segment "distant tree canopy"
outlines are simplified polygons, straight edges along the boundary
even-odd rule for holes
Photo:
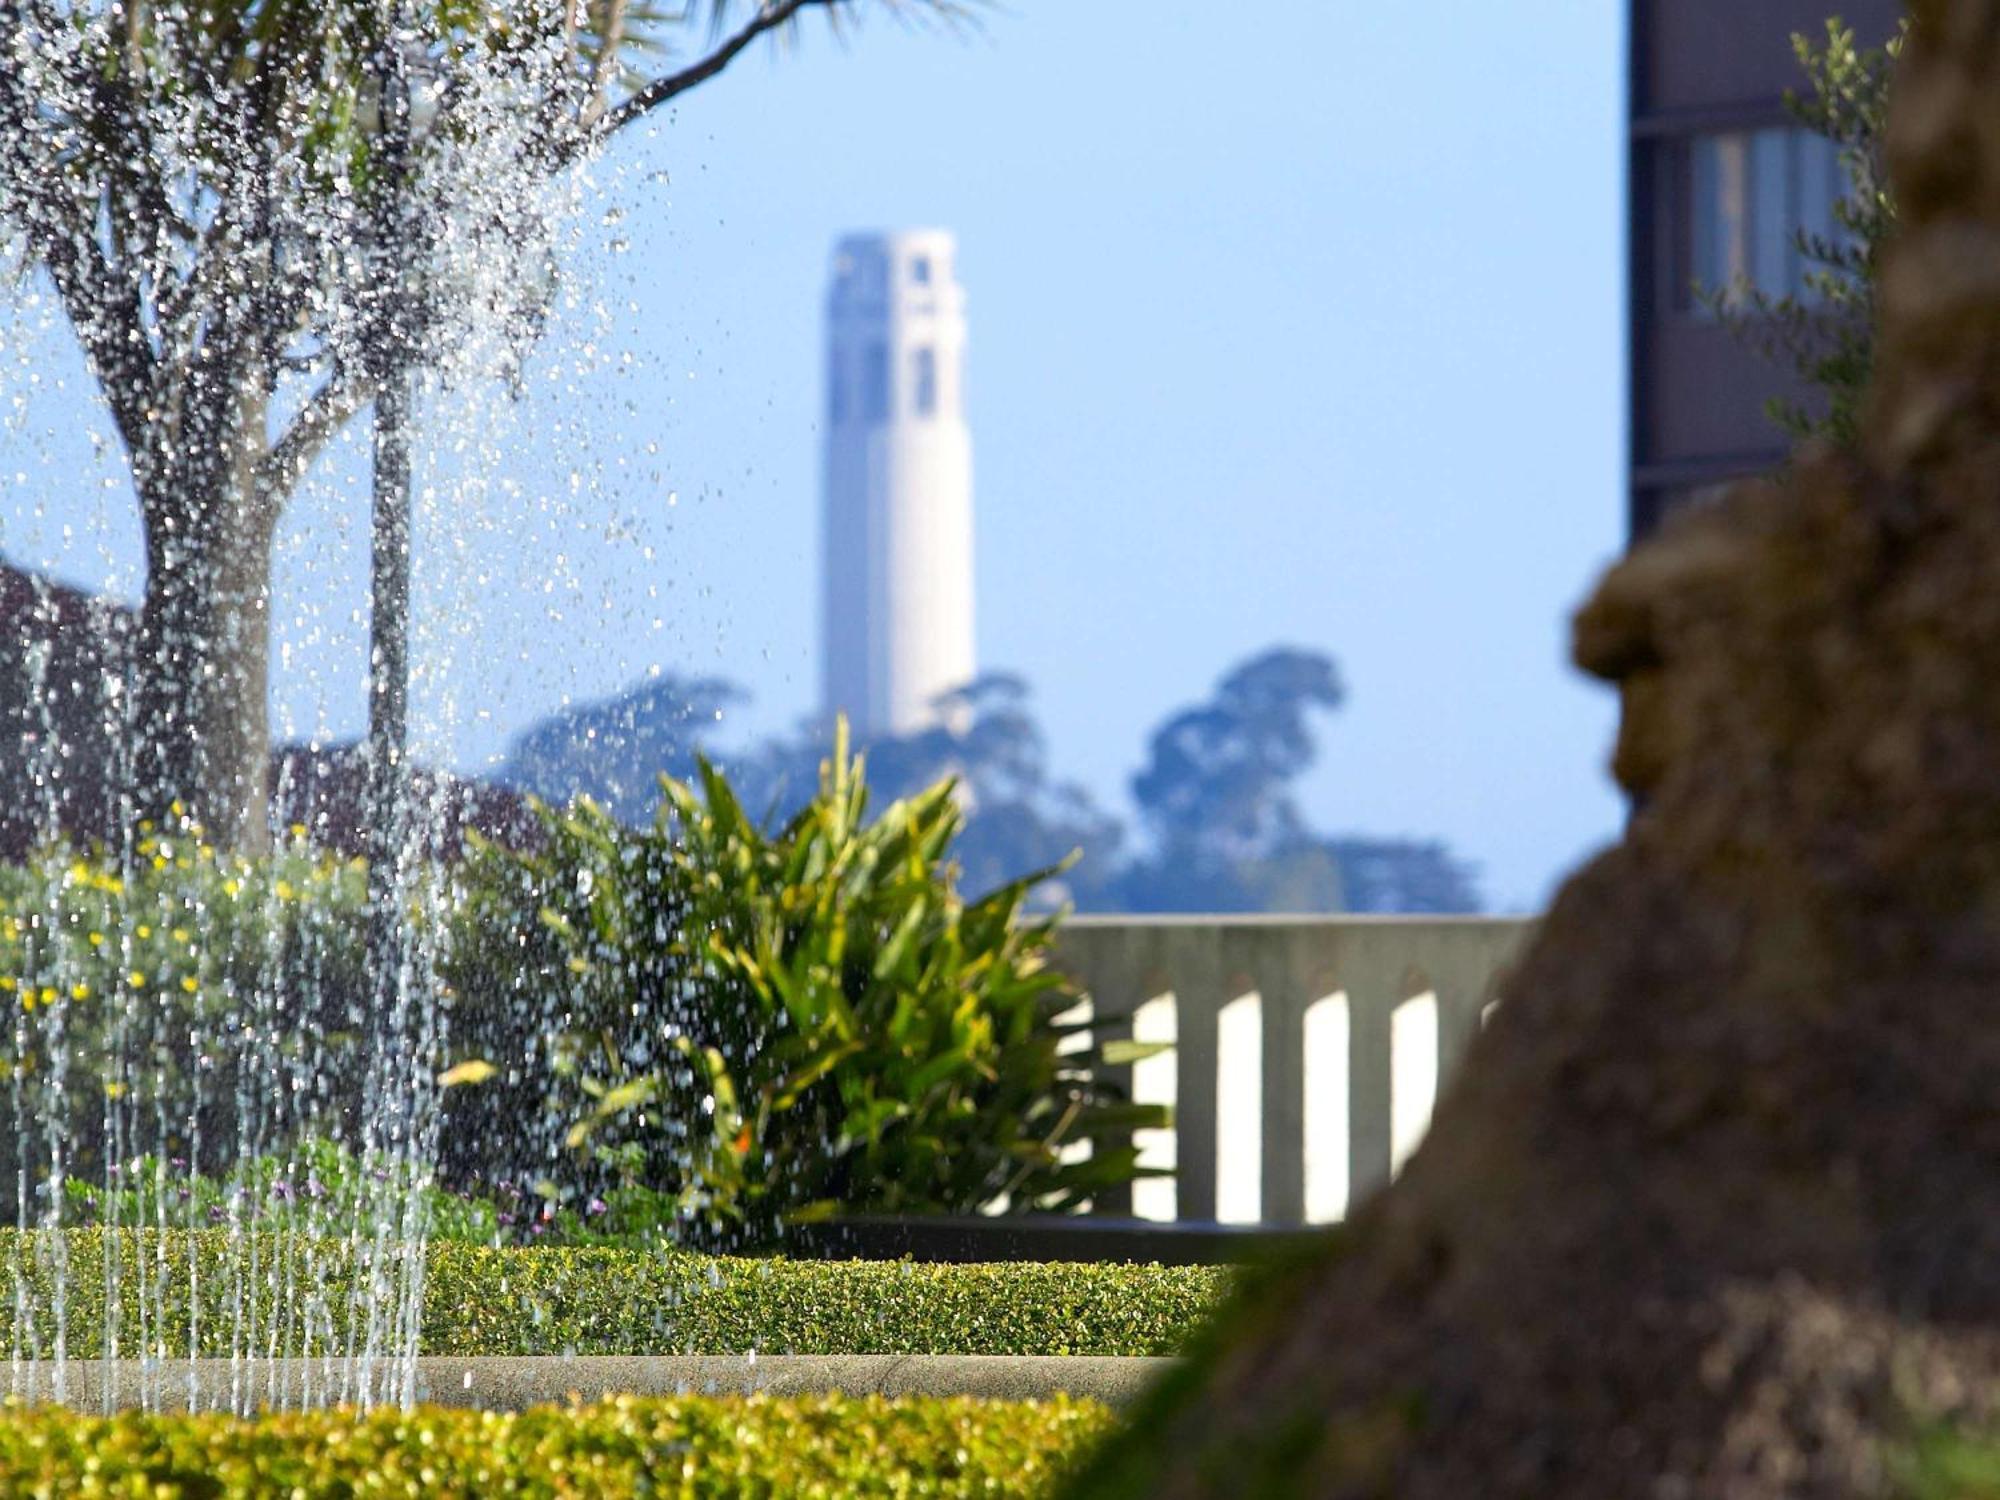
[[[1077,850],[1083,853],[1075,868],[1037,895],[1099,906],[1125,837],[1118,820],[1095,806],[1086,789],[1051,778],[1045,739],[1029,705],[1030,688],[1019,676],[992,672],[945,696],[940,725],[903,736],[878,737],[864,743],[870,781],[886,799],[909,796],[949,776],[956,779],[968,818],[957,848],[967,890],[988,890],[1029,872],[1059,865]],[[829,741],[825,725],[809,722],[791,735],[766,744],[736,763],[739,776],[759,783],[769,806],[789,809],[812,793]]]
[[[1144,837],[1137,840],[1079,784],[1055,778],[1025,680],[1006,673],[987,674],[948,696],[936,727],[862,742],[871,784],[884,800],[908,796],[948,776],[957,778],[968,818],[958,850],[967,890],[987,889],[1080,852],[1082,857],[1048,893],[1088,911],[1475,912],[1484,905],[1471,867],[1438,841],[1329,835],[1311,829],[1294,788],[1316,757],[1315,720],[1340,708],[1346,696],[1335,663],[1321,652],[1277,647],[1226,673],[1211,698],[1170,715],[1150,737],[1146,762],[1131,782]],[[746,806],[778,822],[811,796],[831,739],[819,720],[732,752],[717,749],[718,722],[748,695],[723,680],[663,676],[615,699],[564,712],[532,728],[517,741],[502,778],[555,803],[588,794],[628,824],[651,821],[660,772],[684,776],[699,752],[725,764]]]
[[[685,781],[693,778],[696,756],[706,749],[726,711],[747,700],[743,690],[725,680],[664,674],[614,699],[587,705],[545,719],[515,740],[505,774],[506,780],[561,803],[585,795],[622,822],[634,825],[649,823],[659,803],[661,775]]]
[[[1334,663],[1323,654],[1277,647],[1227,673],[1210,700],[1173,714],[1151,737],[1147,765],[1131,781],[1133,796],[1152,838],[1151,852],[1125,871],[1120,884],[1127,902],[1145,910],[1336,910],[1342,906],[1339,874],[1327,850],[1310,835],[1290,788],[1315,757],[1310,715],[1335,711],[1345,697]]]

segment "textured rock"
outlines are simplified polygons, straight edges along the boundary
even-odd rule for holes
[[[1866,1496],[1889,1492],[1894,1451],[1918,1421],[1986,1415],[2000,1388],[2000,0],[1921,0],[1893,116],[1890,153],[1905,230],[1885,272],[1879,375],[1862,454],[1802,453],[1787,475],[1680,520],[1608,576],[1575,623],[1578,661],[1619,685],[1626,709],[1615,769],[1644,805],[1623,843],[1572,879],[1407,1174],[1312,1260],[1266,1282],[1195,1370],[1176,1380],[1078,1489],[1087,1496],[1694,1497]]]

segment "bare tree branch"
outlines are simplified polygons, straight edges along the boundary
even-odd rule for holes
[[[375,385],[360,369],[337,369],[312,397],[256,467],[255,480],[260,504],[280,505],[326,444],[375,396]]]
[[[0,7],[0,180],[4,180],[34,260],[46,268],[74,330],[97,374],[120,434],[137,461],[159,370],[152,349],[143,337],[143,285],[135,262],[110,263],[97,234],[97,213],[106,193],[116,192],[113,179],[92,180],[88,193],[78,186],[74,164],[64,163],[59,125],[41,111],[13,54],[28,40],[27,11],[17,0]]]
[[[579,136],[577,150],[604,138],[722,72],[753,41],[780,28],[807,9],[837,7],[848,0],[764,0],[753,17],[706,56],[686,68],[654,80],[602,116]]]
[[[618,62],[624,39],[627,0],[605,0],[605,15],[582,120],[585,128],[594,127],[603,112],[611,83],[618,70]]]

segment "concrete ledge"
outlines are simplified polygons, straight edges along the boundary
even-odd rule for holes
[[[506,1411],[613,1395],[876,1394],[891,1396],[962,1396],[1015,1400],[1047,1399],[1060,1392],[1121,1408],[1131,1405],[1175,1360],[1168,1358],[957,1356],[614,1356],[523,1358],[420,1357],[416,1362],[416,1399],[444,1406]],[[205,1359],[151,1364],[135,1360],[70,1362],[60,1373],[49,1363],[13,1365],[7,1390],[33,1402],[55,1401],[83,1411],[143,1407],[173,1411],[286,1406],[394,1398],[393,1376],[380,1363],[367,1373],[339,1362]]]

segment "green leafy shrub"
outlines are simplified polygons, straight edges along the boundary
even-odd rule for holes
[[[1130,1131],[1167,1123],[1163,1109],[1130,1104],[1097,1076],[1101,1055],[1060,1019],[1080,997],[1047,963],[1057,917],[1027,915],[1028,894],[1054,871],[1034,873],[976,900],[961,896],[949,850],[964,821],[950,780],[869,817],[863,764],[848,754],[843,725],[816,798],[775,833],[747,812],[717,769],[702,761],[698,788],[663,777],[664,805],[652,830],[626,831],[588,801],[544,816],[545,843],[526,855],[487,849],[470,877],[482,889],[465,909],[486,932],[514,932],[519,973],[542,993],[522,1010],[541,1019],[556,1105],[588,1103],[564,1142],[622,1185],[658,1192],[697,1231],[764,1244],[786,1223],[856,1211],[1070,1210],[1104,1187],[1139,1175]],[[506,1058],[509,1079],[528,1080],[532,1060],[517,1050]]]
[[[1049,1494],[1080,1453],[1110,1427],[1103,1407],[1061,1398],[1045,1403],[820,1396],[789,1398],[624,1398],[573,1408],[542,1407],[515,1414],[432,1407],[275,1413],[248,1420],[218,1414],[85,1416],[55,1408],[17,1409],[0,1418],[0,1491],[49,1497],[120,1494],[251,1499],[272,1495],[593,1496],[611,1500],[668,1493],[681,1497],[842,1496],[1034,1497]]]
[[[810,1262],[593,1247],[516,1248],[435,1241],[427,1247],[418,1347],[423,1354],[462,1356],[687,1353],[1094,1355],[1168,1355],[1180,1352],[1232,1288],[1236,1274],[1224,1268],[1053,1264],[945,1265],[905,1262]],[[328,1348],[342,1348],[350,1319],[367,1306],[368,1247],[289,1232],[83,1230],[0,1232],[0,1282],[16,1296],[12,1356],[47,1357],[47,1338],[21,1343],[23,1329],[52,1330],[60,1280],[70,1358],[100,1357],[108,1328],[146,1329],[149,1348],[162,1357],[228,1356],[243,1327],[309,1306]]]
[[[69,1176],[63,1180],[61,1224],[76,1227],[204,1228],[225,1224],[267,1232],[286,1231],[318,1237],[370,1222],[383,1210],[397,1211],[414,1198],[419,1205],[430,1238],[489,1245],[506,1238],[506,1209],[492,1200],[437,1189],[427,1168],[395,1156],[362,1157],[335,1139],[304,1134],[276,1150],[238,1160],[221,1177],[193,1170],[186,1159],[146,1154],[116,1164],[101,1177]],[[577,1240],[603,1240],[605,1235],[585,1235],[551,1216],[551,1226]]]
[[[504,1249],[439,1244],[431,1250],[420,1348],[435,1354],[700,1353],[1074,1355],[1169,1355],[1179,1353],[1233,1284],[1233,1273],[1219,1268],[1056,1264],[950,1265],[909,1262],[818,1262],[650,1253],[596,1248]]]
[[[1836,18],[1827,22],[1823,44],[1796,33],[1791,42],[1811,92],[1787,94],[1787,109],[1799,125],[1836,147],[1848,190],[1833,205],[1834,236],[1795,230],[1794,245],[1806,267],[1803,290],[1780,295],[1742,279],[1733,286],[1696,288],[1701,300],[1740,340],[1795,374],[1817,399],[1805,406],[1780,395],[1766,403],[1769,416],[1794,439],[1826,438],[1846,448],[1858,443],[1863,408],[1873,368],[1879,272],[1898,217],[1885,162],[1891,79],[1910,29],[1906,18],[1883,48],[1858,47],[1855,32]]]
[[[12,1129],[0,1130],[0,1166],[9,1180],[24,1161],[36,1177],[55,1159],[46,1126],[62,1118],[71,1132],[60,1141],[66,1173],[104,1171],[101,1130],[123,1119],[167,1122],[161,1151],[214,1164],[240,1148],[233,1110],[245,1058],[266,1074],[262,1100],[289,1118],[263,1122],[290,1129],[350,1108],[355,1034],[361,1029],[365,874],[358,863],[333,860],[311,850],[300,831],[275,853],[258,861],[221,853],[190,822],[167,831],[143,823],[128,851],[84,854],[59,846],[39,850],[21,865],[0,865],[0,996],[8,1022],[0,1028],[0,1073],[18,1104]],[[227,1016],[235,1045],[217,1043],[197,1055],[192,1037],[220,1037]]]

